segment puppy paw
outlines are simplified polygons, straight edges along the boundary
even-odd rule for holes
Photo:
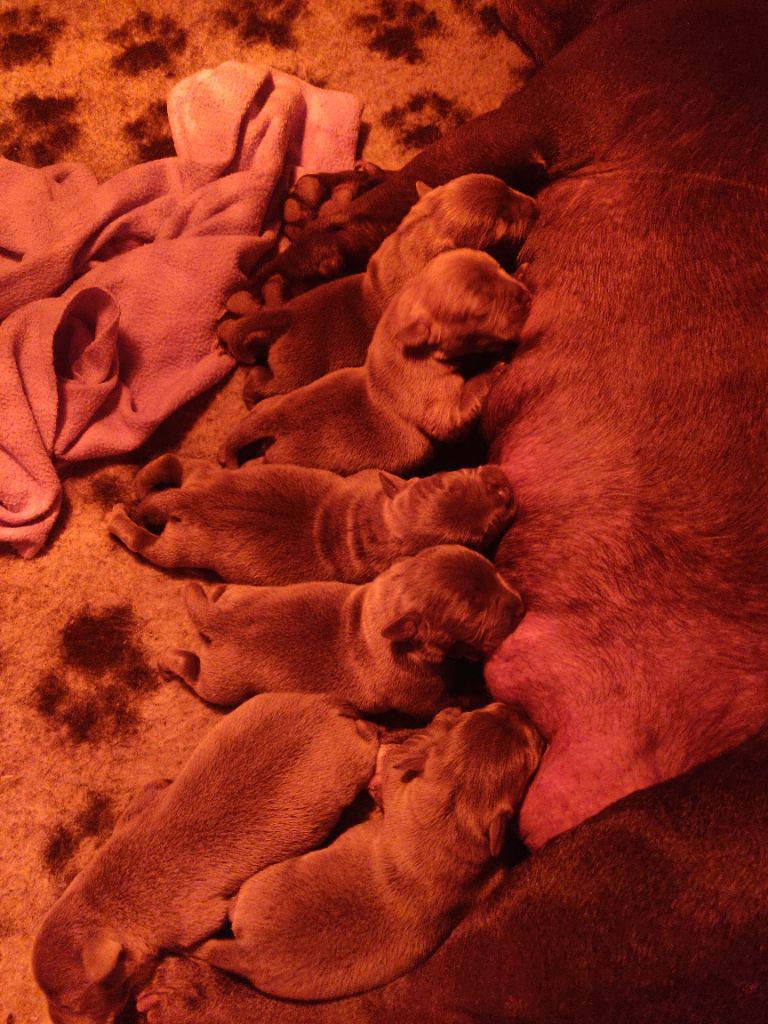
[[[150,462],[139,470],[134,479],[134,494],[139,501],[152,492],[170,488],[177,488],[181,486],[184,473],[181,458],[171,453],[166,453]]]
[[[200,673],[200,659],[192,652],[172,648],[165,651],[158,659],[158,670],[164,681],[181,681],[188,685],[193,686],[198,680]]]
[[[218,453],[218,460],[220,465],[228,469],[236,469],[248,462],[262,463],[268,461],[267,452],[276,440],[275,435],[268,433],[268,428],[262,428],[257,424],[250,421],[256,412],[251,412],[231,431],[219,448]]]
[[[292,319],[289,309],[255,305],[252,301],[250,307],[242,297],[248,293],[237,292],[233,295],[227,305],[227,311],[232,315],[220,321],[217,327],[217,336],[220,344],[229,354],[242,363],[251,364],[267,360],[269,347],[290,328]]]
[[[359,161],[352,171],[306,175],[299,179],[283,205],[283,233],[293,241],[313,222],[339,223],[347,219],[349,206],[353,200],[384,180],[386,172],[370,161]]]
[[[165,960],[160,964],[148,986],[136,998],[136,1008],[145,1015],[148,1024],[187,1024],[198,1017],[198,1013],[204,1012],[205,1004],[216,1000],[224,978],[208,966],[192,959],[174,957]]]

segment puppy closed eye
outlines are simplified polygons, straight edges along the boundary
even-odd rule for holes
[[[402,781],[407,782],[412,780],[423,773],[427,757],[427,751],[422,743],[414,744],[413,749],[404,749],[398,758],[392,762],[392,767],[396,770],[402,772]]]

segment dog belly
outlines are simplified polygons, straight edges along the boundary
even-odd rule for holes
[[[494,460],[503,463],[519,501],[518,517],[498,548],[496,565],[523,594],[529,614],[485,667],[492,696],[524,704],[551,744],[521,811],[521,830],[532,847],[540,844],[628,793],[672,776],[741,741],[768,719],[768,605],[765,584],[768,536],[759,511],[768,494],[768,423],[764,400],[768,379],[764,339],[768,329],[763,304],[749,302],[768,281],[751,254],[768,240],[768,222],[756,194],[718,195],[714,185],[647,180],[639,193],[635,176],[615,169],[555,185],[541,195],[541,217],[525,249],[534,301],[522,348],[490,398],[485,418]],[[707,251],[733,257],[733,234],[718,220],[724,204],[749,208],[738,219],[739,246],[743,248],[742,295]],[[691,227],[673,219],[684,198],[687,207],[710,213],[686,250],[678,246]],[[697,285],[690,267],[705,268],[715,292]],[[653,230],[655,255],[638,243]],[[654,262],[660,252],[667,258],[662,276]]]

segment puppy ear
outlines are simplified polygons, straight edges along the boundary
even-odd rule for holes
[[[379,471],[379,477],[382,488],[386,497],[392,498],[405,489],[408,482],[392,474],[383,471]]]
[[[116,970],[121,965],[125,949],[122,944],[115,936],[104,930],[100,930],[92,935],[85,941],[82,952],[82,959],[86,977],[90,983],[101,983],[106,981]]]
[[[382,628],[381,633],[382,637],[393,642],[401,642],[415,639],[418,633],[421,621],[421,617],[418,612],[411,612],[394,619]]]
[[[489,850],[491,858],[496,858],[501,854],[505,840],[507,827],[513,816],[508,811],[503,811],[496,814],[491,823],[489,831]]]
[[[420,199],[433,190],[434,187],[428,185],[422,181],[417,181],[415,185],[416,191],[419,198]]]
[[[426,321],[416,319],[406,324],[397,334],[397,340],[403,349],[415,348],[419,348],[428,344],[430,340],[430,332],[429,325]]]

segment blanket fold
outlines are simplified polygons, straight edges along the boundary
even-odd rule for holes
[[[168,114],[177,156],[133,167],[100,184],[86,167],[66,163],[35,169],[0,158],[0,189],[5,199],[0,217],[0,538],[26,558],[38,553],[54,523],[62,501],[56,464],[122,453],[138,446],[175,409],[223,379],[235,364],[215,346],[214,321],[228,294],[244,285],[246,271],[275,244],[280,200],[298,173],[349,169],[353,165],[361,110],[360,100],[349,94],[320,89],[266,66],[227,62],[178,82],[168,97]]]

